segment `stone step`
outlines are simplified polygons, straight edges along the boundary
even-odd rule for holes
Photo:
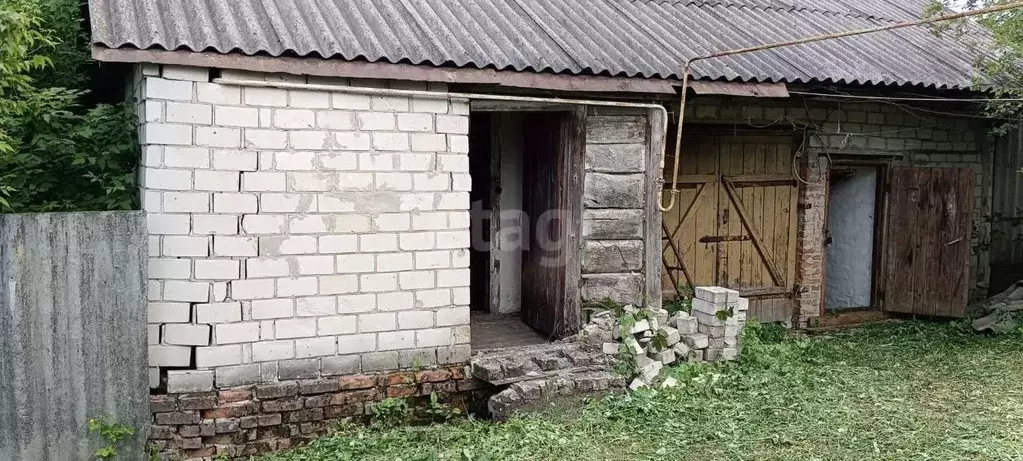
[[[543,378],[517,382],[501,392],[492,396],[488,402],[488,409],[492,418],[499,420],[505,419],[514,413],[545,408],[545,403],[560,399],[624,389],[628,379],[607,370],[586,370],[575,372],[566,372]]]
[[[471,361],[472,374],[477,378],[495,385],[506,385],[523,381],[539,379],[569,373],[608,369],[610,359],[600,351],[586,350],[578,343],[564,342],[482,352],[474,356]]]

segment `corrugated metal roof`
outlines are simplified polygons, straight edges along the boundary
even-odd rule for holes
[[[686,58],[725,50],[840,31],[867,28],[920,17],[927,0],[244,0],[89,0],[94,43],[111,48],[125,47],[276,56],[284,55],[506,70],[677,79]],[[769,82],[829,82],[874,85],[920,85],[944,88],[965,88],[971,84],[976,53],[952,37],[938,37],[924,27],[834,40],[699,62],[693,68],[695,78]]]

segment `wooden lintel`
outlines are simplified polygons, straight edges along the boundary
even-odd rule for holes
[[[718,176],[714,175],[681,175],[674,184],[681,186],[694,186],[716,182],[718,180]],[[669,181],[665,181],[664,188],[670,188],[673,184]]]
[[[738,235],[736,236],[705,236],[698,240],[702,243],[714,243],[735,242],[748,241],[753,239],[747,235]]]
[[[745,298],[754,299],[788,298],[793,296],[792,290],[781,287],[767,287],[763,288],[739,289],[740,295]]]
[[[752,187],[787,186],[794,186],[798,185],[797,181],[792,175],[782,174],[755,174],[751,175],[744,175],[726,176],[725,179],[731,182],[733,186],[737,188]]]

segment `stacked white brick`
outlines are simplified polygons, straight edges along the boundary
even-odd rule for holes
[[[149,292],[151,382],[158,386],[160,369],[166,371],[169,392],[191,391],[244,384],[462,362],[469,354],[469,248],[468,101],[439,98],[380,97],[346,92],[309,91],[210,83],[208,69],[145,65],[136,86],[144,154],[141,182],[150,235]],[[352,85],[348,80],[224,72],[224,78]],[[447,88],[424,85],[420,88],[444,92]],[[368,86],[382,86],[381,82],[362,82]]]
[[[742,329],[745,324],[749,306],[748,299],[741,298],[738,291],[719,287],[696,287],[692,306],[692,314],[697,320],[699,333],[706,335],[708,339],[708,345],[704,355],[707,361],[734,360],[738,357],[740,348],[739,339]]]

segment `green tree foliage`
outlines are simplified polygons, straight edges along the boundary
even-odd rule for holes
[[[88,89],[88,57],[81,31],[81,18],[78,2],[65,0],[4,0],[0,5],[0,212],[23,212],[130,209],[137,205],[135,173],[138,150],[134,117],[127,104],[84,107],[82,100]]]

